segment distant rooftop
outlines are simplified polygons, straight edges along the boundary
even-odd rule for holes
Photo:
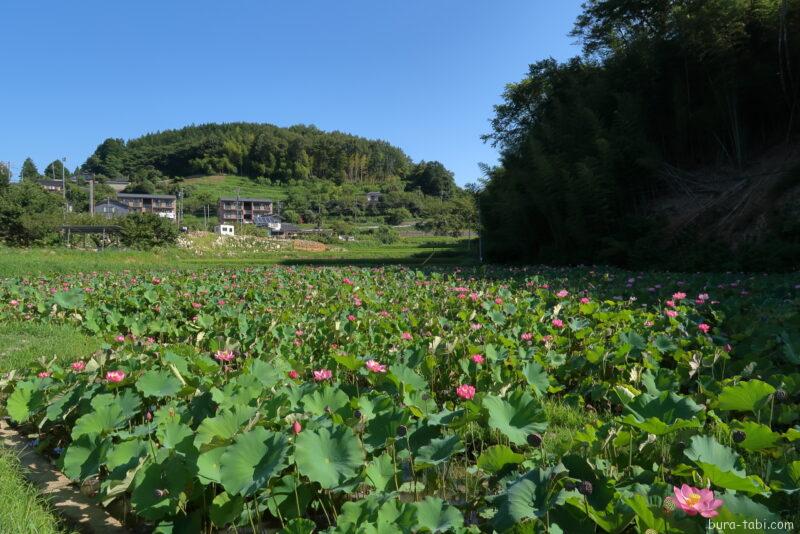
[[[117,196],[119,198],[140,198],[157,199],[174,200],[177,198],[173,195],[155,195],[151,194],[131,193],[118,193]]]
[[[237,201],[244,202],[263,202],[274,203],[274,201],[270,199],[256,198],[240,197]],[[221,197],[219,201],[228,202],[236,202],[238,198],[234,197]]]

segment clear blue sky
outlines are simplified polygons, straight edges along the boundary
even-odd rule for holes
[[[303,123],[386,140],[401,147],[415,160],[440,160],[455,173],[459,185],[478,178],[477,162],[495,163],[496,152],[480,140],[506,83],[521,79],[531,62],[550,56],[563,60],[579,52],[568,33],[579,10],[580,0],[281,0],[131,0],[125,1],[1,0],[0,17],[0,160],[10,160],[16,177],[24,157],[31,156],[42,171],[47,162],[66,155],[70,170],[84,161],[106,137],[132,138],[144,133],[202,123],[238,121],[267,122],[283,126]]]

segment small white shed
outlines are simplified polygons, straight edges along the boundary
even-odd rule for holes
[[[234,225],[223,224],[221,225],[215,226],[214,231],[217,234],[223,236],[234,236],[235,234]]]

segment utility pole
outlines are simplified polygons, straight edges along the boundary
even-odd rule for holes
[[[184,192],[182,187],[179,191],[179,207],[178,222],[179,226],[182,225],[183,219],[183,204]]]
[[[91,175],[89,181],[89,194],[90,213],[93,217],[95,208],[94,207],[94,175]]]

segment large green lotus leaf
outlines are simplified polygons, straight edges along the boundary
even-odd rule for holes
[[[14,391],[9,397],[6,406],[7,411],[13,420],[19,422],[27,421],[33,413],[43,406],[45,399],[43,393],[31,382],[19,382]]]
[[[493,474],[503,471],[506,467],[517,465],[523,462],[525,459],[523,455],[516,453],[509,447],[505,445],[496,445],[488,448],[482,452],[477,461],[477,466],[484,471]]]
[[[416,511],[412,504],[402,503],[392,494],[378,494],[374,493],[363,499],[344,503],[337,520],[336,528],[330,532],[337,533],[391,534],[412,532],[417,528]]]
[[[692,436],[691,441],[691,446],[684,451],[685,456],[694,462],[702,471],[704,476],[710,479],[713,484],[720,487],[750,494],[766,494],[768,490],[763,481],[755,475],[747,476],[744,470],[738,467],[739,456],[729,448],[717,442],[712,436]]]
[[[765,534],[789,534],[790,531],[783,528],[778,528],[778,524],[781,520],[780,516],[772,511],[766,506],[756,502],[744,495],[726,492],[721,495],[715,495],[725,503],[717,510],[719,515],[712,520],[720,527],[716,530],[721,534],[750,534],[754,533]],[[774,528],[766,527],[769,525]]]
[[[57,421],[63,418],[71,410],[75,408],[80,398],[84,391],[83,384],[69,390],[62,394],[52,399],[46,410],[44,421]]]
[[[718,409],[724,411],[749,411],[756,413],[765,405],[769,396],[775,392],[775,388],[769,384],[756,379],[724,387],[717,398],[718,405]]]
[[[138,514],[147,519],[154,520],[175,516],[179,511],[181,495],[192,479],[192,474],[184,462],[177,456],[172,455],[157,463],[150,463],[138,471],[134,480],[131,496],[131,502]]]
[[[121,392],[114,398],[113,402],[119,406],[122,412],[122,416],[126,419],[134,418],[140,412],[142,401],[139,395],[132,388],[127,388]]]
[[[111,446],[106,455],[105,464],[108,470],[113,473],[118,470],[117,476],[123,474],[136,465],[141,457],[147,453],[147,446],[143,440],[139,439],[135,439],[127,441],[122,441]]]
[[[744,431],[747,437],[741,442],[737,445],[749,451],[757,451],[773,447],[781,438],[780,434],[774,432],[766,425],[751,421],[738,421],[731,425],[731,428]]]
[[[522,371],[528,383],[533,389],[537,396],[540,396],[547,392],[547,390],[550,384],[548,374],[538,362],[530,362],[523,367]]]
[[[643,532],[649,529],[657,530],[662,520],[656,517],[646,496],[641,494],[633,494],[632,496],[623,498],[624,502],[633,510],[636,515],[639,531]]]
[[[218,447],[209,450],[199,455],[197,460],[198,476],[202,484],[221,483],[220,459],[225,451],[226,447]]]
[[[172,420],[159,424],[156,431],[156,435],[162,446],[168,449],[174,449],[185,454],[194,452],[194,448],[192,443],[194,435],[194,431],[187,425],[178,421]]]
[[[517,390],[506,400],[498,396],[488,395],[483,399],[483,405],[489,413],[489,426],[506,435],[511,442],[517,445],[524,445],[527,441],[527,436],[535,432],[540,433],[545,431],[547,427],[547,419],[546,414],[539,401],[533,398],[529,393]]]
[[[271,484],[269,497],[266,502],[271,514],[275,517],[282,517],[286,519],[302,517],[306,515],[306,510],[313,499],[315,493],[312,491],[313,483],[301,483],[295,473],[294,474],[284,476],[275,483]]]
[[[252,359],[248,371],[260,381],[264,388],[271,388],[285,378],[285,374],[282,370],[277,361],[275,361],[268,363],[259,359]]]
[[[624,406],[630,413],[622,418],[622,422],[640,429],[650,434],[662,435],[682,429],[699,427],[701,422],[697,415],[705,409],[689,398],[681,396],[673,392],[663,392],[658,395],[643,393]]]
[[[427,389],[428,385],[427,381],[417,373],[405,365],[400,364],[390,365],[390,372],[387,376],[399,386],[401,384],[415,390],[421,391]]]
[[[800,427],[797,427],[788,429],[784,435],[789,442],[792,442],[800,440]]]
[[[321,484],[322,488],[329,489],[334,488],[356,476],[358,469],[364,464],[364,453],[353,431],[347,427],[338,427],[332,432],[326,428],[322,428],[316,431],[303,431],[297,436],[295,444],[295,459],[300,473],[312,480]]]
[[[168,371],[164,370],[150,370],[143,374],[136,382],[136,388],[146,397],[152,397],[159,398],[171,396],[175,396],[181,389],[182,385],[175,375]]]
[[[364,445],[368,451],[380,448],[385,446],[387,440],[396,436],[398,427],[405,421],[406,412],[402,409],[394,404],[388,406],[373,414],[373,418],[367,423],[363,440]]]
[[[434,439],[427,445],[420,448],[415,459],[419,463],[424,464],[437,465],[447,460],[453,455],[463,451],[464,447],[458,435],[454,434],[445,438]]]
[[[463,527],[464,520],[460,511],[455,507],[445,503],[443,500],[432,497],[428,497],[423,501],[414,503],[412,506],[416,509],[417,527],[434,533],[439,532],[449,532]]]
[[[397,490],[396,480],[398,480],[397,473],[394,462],[389,454],[385,453],[372,459],[365,470],[365,482],[373,487],[377,490],[382,492],[386,491],[389,492]]]
[[[99,395],[92,400],[92,411],[80,417],[76,422],[71,433],[73,440],[83,435],[103,435],[111,432],[126,422],[122,409],[118,404],[114,403],[112,395]],[[104,398],[106,402],[97,402],[100,397]]]
[[[214,497],[209,512],[210,519],[217,528],[221,528],[239,518],[243,510],[244,504],[244,498],[240,495],[231,496],[227,492],[223,492]]]
[[[251,495],[266,485],[270,478],[278,474],[285,467],[285,458],[288,451],[288,443],[284,435],[269,431],[261,427],[257,427],[252,430],[238,436],[233,444],[226,448],[220,459],[220,469],[221,483],[228,493],[232,494]]]
[[[787,464],[775,471],[770,481],[770,487],[774,490],[790,494],[794,494],[800,492],[800,459]]]
[[[551,491],[550,486],[552,478],[563,470],[562,465],[548,469],[539,469],[533,470],[509,484],[505,492],[492,499],[498,509],[496,514],[492,519],[492,524],[499,531],[505,531],[526,520],[538,517],[542,517],[551,509],[564,502],[564,493],[557,490]]]
[[[304,396],[301,401],[305,410],[310,413],[317,416],[325,414],[327,409],[336,412],[347,405],[349,401],[348,395],[340,389],[332,386],[326,386],[321,390],[317,390],[310,394]]]
[[[109,446],[108,439],[101,438],[97,435],[88,435],[84,434],[73,440],[64,453],[62,470],[66,476],[72,480],[81,481],[91,476],[98,474]]]
[[[69,310],[79,309],[84,304],[85,292],[80,288],[74,288],[69,290],[56,293],[53,298],[55,304],[62,308]]]
[[[216,416],[207,418],[202,421],[197,429],[194,441],[195,447],[199,447],[219,441],[224,442],[229,440],[242,430],[245,423],[255,414],[256,408],[247,406],[239,406],[232,409],[220,411]]]

